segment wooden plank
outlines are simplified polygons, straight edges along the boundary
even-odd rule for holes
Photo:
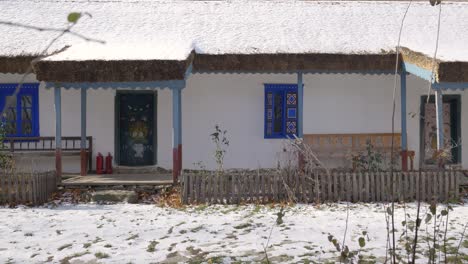
[[[421,172],[420,178],[421,186],[421,201],[426,201],[428,200],[427,195],[428,197],[427,190],[427,173],[425,172]]]
[[[262,198],[262,178],[258,171],[257,172],[255,175],[256,179],[256,202],[258,203],[262,203],[263,199]]]
[[[331,173],[326,173],[327,189],[327,200],[329,201],[333,201],[332,185],[333,181],[333,172],[329,172]]]
[[[414,198],[417,202],[420,198],[420,177],[419,172],[411,172],[411,176],[412,175],[414,180],[413,189],[413,200]]]
[[[444,201],[448,201],[449,199],[449,192],[450,178],[450,174],[453,172],[445,172],[444,175],[443,179],[444,185],[443,197]]]
[[[432,181],[433,187],[433,199],[434,201],[438,201],[439,200],[438,193],[438,186],[439,188],[438,179],[438,172],[434,172],[432,173],[432,177],[433,183]]]
[[[432,192],[433,185],[433,181],[432,172],[427,172],[425,173],[426,179],[426,198],[428,202],[431,202],[433,199],[433,190]]]
[[[189,187],[188,189],[189,183],[189,177],[190,177],[188,173],[186,173],[182,175],[183,181],[183,191],[182,200],[183,204],[188,204],[188,193]]]
[[[312,175],[311,176],[313,180],[314,185],[313,196],[312,200],[317,203],[320,202],[320,196],[321,198],[320,191],[320,178],[319,174],[317,170],[315,170],[311,171]]]
[[[266,177],[265,178],[265,189],[266,189],[265,193],[267,202],[271,202],[272,198],[272,188],[271,190],[272,178],[275,176],[270,174]]]
[[[254,201],[255,196],[254,193],[256,185],[255,184],[255,176],[254,174],[250,174],[247,176],[246,189],[246,198],[249,202],[253,203]]]
[[[27,184],[29,199],[29,203],[32,204],[34,203],[33,185],[33,180],[32,175],[28,175],[27,178]]]
[[[447,201],[448,199],[449,178],[450,172],[448,171],[444,171],[440,176],[440,181],[442,186],[441,187],[441,194],[443,201]]]
[[[398,201],[402,202],[406,199],[404,197],[405,193],[405,189],[406,183],[405,185],[406,178],[404,173],[400,172],[395,172],[397,180],[397,193]]]
[[[353,202],[357,202],[359,200],[358,193],[358,181],[356,173],[352,173],[352,180],[353,196],[352,200]]]
[[[315,172],[315,176],[317,180],[318,185],[317,200],[321,203],[325,201],[324,186],[324,174],[327,172],[325,171],[316,170]]]
[[[278,187],[279,177],[278,173],[275,173],[273,178],[272,179],[272,197],[273,201],[279,202],[278,201]]]
[[[190,201],[191,203],[195,203],[196,199],[196,174],[192,174],[190,178],[190,184],[189,188],[190,188],[189,194],[190,192]]]
[[[235,175],[237,183],[236,201],[236,204],[240,204],[243,198],[243,191],[244,193],[243,186],[243,182],[245,175],[239,173]]]
[[[19,194],[20,193],[20,189],[19,174],[21,173],[15,172],[13,173],[14,181],[14,186],[15,200],[16,204],[20,204],[21,202]]]
[[[383,192],[383,201],[384,201],[388,202],[390,199],[390,187],[391,187],[389,183],[391,182],[390,175],[389,171],[384,173],[382,173],[382,177],[381,178],[382,180],[381,184]]]
[[[368,193],[367,200],[368,202],[372,202],[376,199],[374,197],[375,191],[375,187],[374,182],[375,172],[370,172],[367,177],[368,181],[367,180],[368,184],[366,185],[367,193]]]
[[[196,190],[197,198],[197,203],[201,203],[203,202],[202,199],[203,195],[202,193],[202,189],[203,175],[199,174],[197,174],[197,180],[196,184],[197,192]]]
[[[363,200],[363,189],[364,173],[362,172],[360,172],[356,174],[357,178],[357,186],[358,198],[357,196],[358,201],[362,202]]]
[[[199,174],[197,173],[196,172],[193,176],[193,198],[192,203],[198,203],[199,195],[198,188]]]
[[[344,187],[345,187],[346,193],[346,201],[351,202],[352,194],[352,184],[351,177],[352,179],[351,173],[347,172],[345,174],[345,181],[346,183]]]
[[[5,190],[4,180],[5,176],[5,171],[2,171],[0,174],[0,191],[1,189],[0,196],[0,205],[2,204],[6,204],[6,200],[5,195],[6,191]]]
[[[458,177],[458,173],[457,172],[454,172],[450,173],[450,189],[449,187],[450,198],[452,199],[456,198],[455,193],[455,177]]]
[[[336,192],[336,201],[342,201],[342,183],[343,173],[341,172],[337,172],[336,175],[336,186],[335,184]]]
[[[216,190],[215,188],[216,184],[216,180],[215,175],[214,173],[209,173],[208,175],[209,179],[210,177],[209,182],[209,201],[210,204],[214,204],[216,203],[215,194]]]
[[[374,202],[378,202],[381,201],[380,178],[380,172],[374,172],[374,184],[375,188],[374,195]]]
[[[434,201],[438,201],[438,189],[437,174],[439,173],[435,172],[432,172],[432,187],[433,185],[432,192],[432,198]]]
[[[302,202],[307,203],[307,190],[310,188],[307,188],[307,179],[306,174],[302,172],[297,172],[300,174],[301,178],[301,188],[302,198]]]
[[[408,201],[413,201],[415,196],[414,193],[414,184],[415,178],[413,173],[411,172],[406,172],[406,174],[408,178],[408,189],[406,199]]]
[[[333,201],[339,201],[339,196],[338,181],[338,177],[340,176],[338,172],[334,172],[332,173],[333,181],[333,189],[332,187],[333,193]]]
[[[363,201],[365,202],[369,202],[370,193],[369,186],[370,186],[369,182],[370,182],[369,178],[369,174],[367,171],[364,175],[364,190]]]
[[[213,179],[212,175],[209,173],[207,173],[205,177],[206,177],[206,183],[205,198],[205,202],[209,204],[213,203],[212,202],[212,193],[213,193],[212,189]]]

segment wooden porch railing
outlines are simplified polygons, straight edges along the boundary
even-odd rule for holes
[[[350,153],[355,153],[365,151],[367,146],[368,142],[373,146],[373,150],[383,153],[390,153],[392,145],[392,133],[364,133],[360,134],[304,134],[304,142],[310,145],[312,149],[318,153],[318,155],[323,155],[329,158],[345,158]],[[401,133],[394,133],[394,148],[396,155],[400,155],[401,151]],[[414,157],[414,151],[408,151],[408,157],[410,160],[410,168],[413,169]]]
[[[2,147],[0,151],[8,151],[11,153],[32,153],[51,152],[55,152],[56,148],[55,137],[6,137],[2,143]],[[81,137],[74,137],[67,136],[62,138],[62,146],[61,146],[63,154],[70,153],[79,153],[81,149]],[[88,161],[88,165],[90,172],[92,168],[93,138],[92,140],[92,136],[86,137],[86,149]]]

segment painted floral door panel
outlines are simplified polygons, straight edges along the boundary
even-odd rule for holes
[[[424,160],[425,164],[431,165],[436,164],[437,160],[436,156],[437,150],[437,129],[436,112],[436,108],[434,103],[425,104],[424,137]],[[450,148],[451,143],[450,132],[451,127],[450,120],[450,105],[447,103],[443,103],[444,136],[444,144],[445,148]],[[453,158],[449,157],[447,158],[450,160]]]
[[[444,146],[443,159],[446,164],[457,164],[461,162],[461,140],[461,99],[459,95],[444,95],[443,100],[443,120]],[[439,158],[437,148],[437,130],[436,109],[433,97],[430,98],[430,102],[426,103],[428,97],[422,97],[422,122],[423,144],[422,149],[424,165],[431,166],[437,166]]]
[[[120,142],[120,165],[131,166],[137,166],[154,165],[154,95],[146,93],[125,93],[120,95],[119,118],[120,132],[119,144]]]

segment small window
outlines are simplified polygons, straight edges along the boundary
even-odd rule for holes
[[[6,136],[15,137],[34,137],[39,136],[39,123],[38,90],[39,84],[24,84],[15,97],[14,93],[18,85],[19,84],[0,84],[0,111],[4,111],[4,106],[8,104],[8,107],[1,118],[5,130]]]
[[[265,84],[265,119],[264,138],[282,138],[293,137],[293,135],[297,135],[297,121],[298,123],[297,114],[297,84]]]

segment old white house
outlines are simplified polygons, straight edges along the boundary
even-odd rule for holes
[[[464,90],[468,85],[468,3],[444,2],[436,62],[432,60],[436,46],[439,9],[424,2],[414,3],[409,9],[401,36],[401,51],[396,82],[394,78],[397,40],[401,21],[407,6],[405,2],[240,1],[104,1],[70,2],[0,1],[1,19],[0,29],[0,105],[4,108],[7,97],[16,96],[4,113],[7,135],[6,147],[17,153],[19,167],[56,168],[58,172],[86,172],[87,167],[95,168],[95,157],[98,152],[114,156],[114,166],[157,166],[173,170],[174,178],[185,168],[197,168],[200,161],[210,168],[215,168],[214,147],[210,137],[216,123],[226,130],[230,141],[224,164],[226,168],[268,168],[278,166],[285,158],[285,141],[294,135],[303,138],[335,166],[351,166],[346,161],[350,152],[364,148],[368,139],[382,150],[389,151],[392,128],[392,98],[396,83],[395,131],[398,155],[404,168],[435,165],[434,154],[440,148],[450,153],[447,163],[468,168],[468,143],[460,140],[468,134],[468,96]],[[14,92],[31,63],[44,49],[47,56],[37,61],[19,93]],[[75,25],[69,24],[66,17],[71,12],[79,12],[83,15]],[[69,27],[70,31],[54,41],[61,32],[54,30]],[[50,30],[38,31],[32,27],[43,27]],[[430,92],[429,104],[423,103]]]

